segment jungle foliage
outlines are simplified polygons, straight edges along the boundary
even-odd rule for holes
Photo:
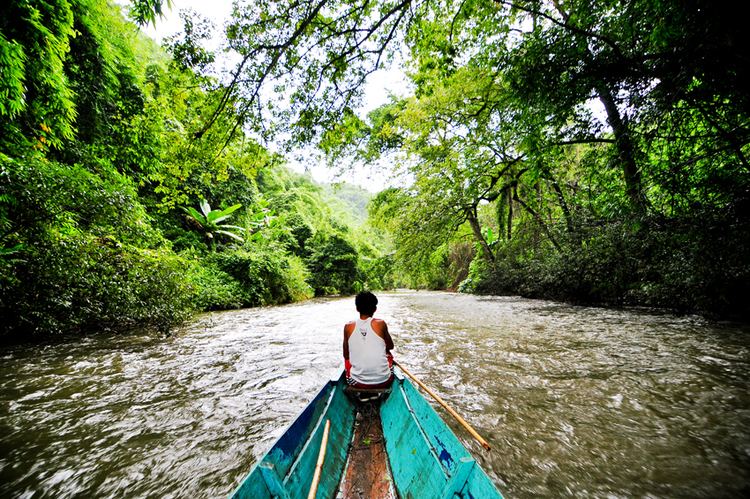
[[[269,115],[297,142],[316,142],[336,163],[349,156],[366,163],[385,156],[394,160],[414,185],[382,193],[370,207],[374,222],[390,234],[395,247],[394,272],[402,282],[416,286],[455,287],[469,291],[514,293],[584,302],[652,305],[724,315],[747,315],[746,297],[750,295],[750,98],[750,59],[741,15],[723,5],[705,0],[660,1],[656,0],[297,0],[241,2],[227,31],[229,42],[243,58],[236,70],[237,80],[226,92],[242,100],[240,122],[254,127]],[[364,117],[355,112],[365,78],[400,51],[405,51],[413,95],[397,99]],[[291,95],[289,107],[277,103]],[[271,85],[281,93],[263,92]]]
[[[750,101],[750,60],[742,19],[717,2],[640,0],[264,0],[238,2],[226,30],[226,47],[240,61],[227,78],[219,78],[215,54],[202,47],[216,27],[185,13],[185,30],[160,47],[140,33],[117,6],[105,0],[9,1],[0,23],[0,307],[3,336],[29,337],[60,332],[119,331],[143,325],[166,331],[194,311],[281,303],[317,295],[405,285],[564,299],[576,302],[651,305],[730,316],[747,314],[746,297],[750,295]],[[407,180],[370,201],[368,222],[357,216],[366,197],[351,188],[324,188],[284,168],[284,158],[260,145],[263,137],[287,138],[289,146],[315,143],[332,163],[392,161]],[[402,52],[413,91],[363,116],[357,114],[366,78]],[[139,23],[156,23],[169,0],[135,0],[125,10]]]
[[[208,129],[204,118],[224,100],[223,85],[207,70],[214,57],[199,44],[211,31],[205,23],[187,16],[185,33],[168,41],[163,49],[141,34],[116,5],[103,0],[51,0],[30,2],[10,1],[0,20],[0,312],[0,336],[25,339],[55,334],[151,327],[165,332],[195,311],[283,303],[326,293],[345,293],[381,283],[381,276],[370,274],[383,254],[366,231],[354,231],[356,207],[303,176],[286,170],[282,159],[236,128],[236,113],[217,115]],[[130,13],[142,22],[158,22],[162,1],[136,1]]]

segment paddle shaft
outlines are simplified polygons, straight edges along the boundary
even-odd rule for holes
[[[325,426],[318,458],[312,482],[308,496],[308,499],[314,499],[316,495],[318,486],[325,457],[330,426],[330,420],[326,420]]]
[[[431,396],[450,414],[487,450],[491,450],[491,448],[487,441],[481,437],[471,425],[467,422],[455,411],[439,396],[418,379],[401,364],[394,360],[394,364],[398,366],[403,372]]]

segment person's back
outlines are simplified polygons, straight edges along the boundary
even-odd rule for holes
[[[385,321],[372,317],[377,307],[377,298],[371,292],[363,292],[358,294],[355,300],[356,307],[360,315],[359,319],[348,323],[344,328],[344,341],[343,345],[347,382],[351,385],[359,387],[379,387],[388,386],[392,381],[392,358],[390,352],[394,346]]]

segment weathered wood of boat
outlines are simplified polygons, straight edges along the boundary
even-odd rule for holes
[[[396,378],[390,392],[381,404],[358,404],[360,413],[345,392],[346,383],[343,378],[328,382],[261,460],[255,466],[231,496],[237,499],[292,498],[307,497],[318,457],[326,420],[331,423],[319,485],[315,497],[320,498],[366,497],[371,499],[382,498],[502,498],[501,494],[454,434],[408,380],[397,369]]]

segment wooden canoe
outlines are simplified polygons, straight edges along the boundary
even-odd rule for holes
[[[390,391],[380,404],[355,404],[345,392],[346,386],[343,376],[335,381],[329,381],[252,470],[232,494],[232,499],[307,498],[320,452],[326,420],[330,420],[330,428],[316,498],[464,498],[468,499],[501,498],[501,494],[454,434],[417,390],[397,369],[396,378]]]

